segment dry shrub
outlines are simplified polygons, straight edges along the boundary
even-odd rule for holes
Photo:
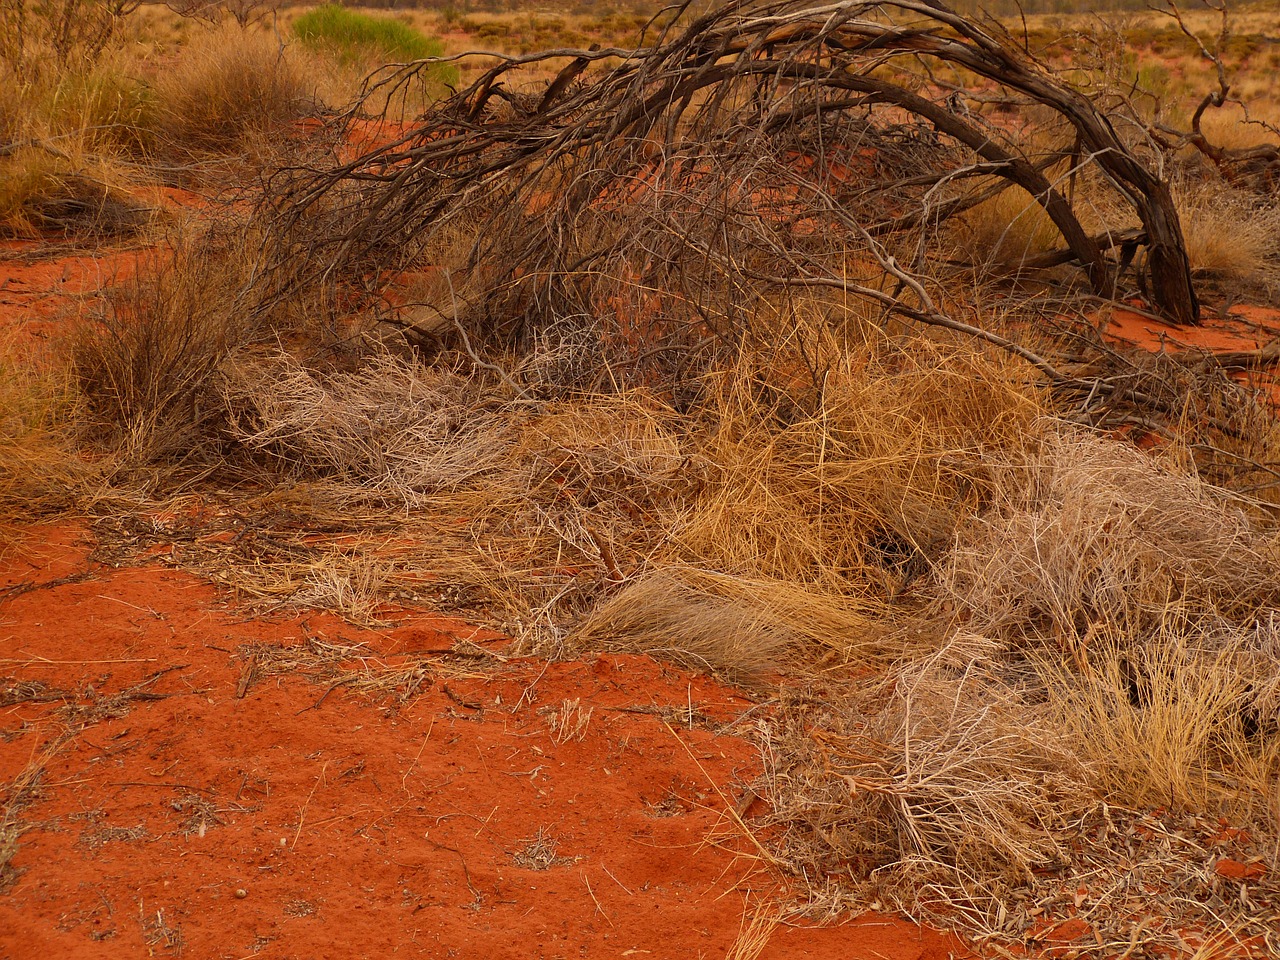
[[[1113,630],[1137,646],[1154,633],[1171,604],[1195,614],[1246,622],[1260,609],[1280,605],[1280,582],[1276,577],[1280,545],[1274,537],[1262,534],[1223,493],[1151,455],[1099,436],[1062,429],[1048,432],[1036,449],[992,467],[992,509],[958,534],[948,563],[940,578],[943,594],[958,604],[973,629],[1034,644],[1046,641],[1076,654],[1086,650],[1096,636]]]
[[[95,440],[123,455],[123,463],[137,465],[162,461],[187,462],[198,460],[210,443],[217,444],[215,423],[221,415],[213,378],[235,349],[249,341],[257,333],[249,280],[253,265],[242,232],[219,236],[213,231],[197,243],[179,236],[140,261],[136,276],[108,290],[94,313],[76,330],[70,350],[71,369],[86,404],[86,415]]]
[[[709,381],[696,408],[682,413],[650,390],[558,402],[532,401],[512,377],[471,376],[444,360],[430,367],[376,354],[355,371],[319,372],[290,357],[238,358],[218,374],[225,437],[294,481],[323,485],[325,502],[459,518],[395,561],[449,579],[468,578],[502,624],[543,653],[601,645],[663,651],[736,676],[756,675],[832,649],[847,657],[870,657],[882,644],[870,616],[926,574],[962,521],[986,502],[988,453],[1023,443],[1044,412],[1028,387],[1009,382],[1002,361],[926,338],[898,341],[870,327],[845,344],[810,329],[810,354],[828,367],[817,382],[790,367],[792,354],[773,343],[746,351],[738,368]],[[530,358],[518,372],[547,366]]]
[[[1000,644],[974,635],[958,634],[928,656],[903,664],[883,680],[826,705],[792,704],[762,734],[772,822],[783,826],[782,854],[817,874],[843,872],[862,882],[873,881],[876,894],[913,914],[946,904],[964,911],[969,922],[992,915],[1008,889],[1028,884],[1036,870],[1065,856],[1056,831],[1073,811],[1087,804],[1086,772],[1049,710],[1032,704],[1000,659]]]
[[[248,448],[265,453],[285,469],[351,486],[360,500],[392,503],[398,508],[414,508],[435,493],[457,489],[506,464],[514,441],[502,415],[486,406],[483,386],[449,369],[425,369],[385,355],[376,357],[356,372],[323,375],[283,353],[265,360],[241,359],[225,369],[219,386],[229,414],[229,435]]]
[[[155,100],[151,122],[158,149],[178,159],[237,153],[268,136],[313,109],[309,80],[302,65],[270,35],[229,26],[203,32],[184,47],[176,63],[156,76],[153,86]]]

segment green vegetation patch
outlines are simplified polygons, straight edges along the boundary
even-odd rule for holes
[[[355,12],[340,6],[330,4],[319,7],[300,16],[293,22],[293,31],[307,47],[333,55],[346,62],[356,62],[378,59],[384,61],[409,61],[441,56],[444,49],[442,43],[399,21]]]

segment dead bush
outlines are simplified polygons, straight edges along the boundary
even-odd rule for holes
[[[1260,609],[1280,605],[1280,585],[1275,576],[1280,546],[1273,536],[1262,533],[1228,497],[1177,466],[1103,437],[1068,431],[1051,431],[1027,455],[992,464],[992,509],[960,531],[940,576],[943,594],[965,611],[972,629],[1084,655],[1095,638],[1113,630],[1138,648],[1150,637],[1171,605],[1238,623],[1247,622]]]
[[[150,112],[151,133],[161,153],[176,161],[240,153],[249,148],[265,149],[268,136],[279,140],[282,129],[315,108],[304,69],[289,51],[267,34],[230,26],[201,32],[184,47],[176,62],[157,76],[153,84],[154,102]]]
[[[193,462],[219,442],[215,425],[222,415],[214,387],[215,376],[233,352],[259,332],[252,311],[251,284],[252,252],[241,246],[246,237],[233,232],[216,239],[212,232],[198,242],[178,237],[139,263],[136,275],[109,289],[77,331],[70,349],[71,370],[85,403],[92,441],[122,454],[124,463]]]

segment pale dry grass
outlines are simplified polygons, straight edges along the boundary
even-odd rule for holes
[[[1280,103],[1268,98],[1269,92],[1260,96],[1249,96],[1247,92],[1239,94],[1248,106],[1247,111],[1238,104],[1229,103],[1218,109],[1206,111],[1202,119],[1202,130],[1211,143],[1224,149],[1244,149],[1280,143]],[[1273,75],[1275,67],[1280,67],[1280,61],[1273,65]]]
[[[820,876],[842,868],[863,885],[862,894],[901,906],[913,916],[947,902],[963,912],[967,923],[990,924],[1009,890],[1028,884],[1036,869],[1065,856],[1056,828],[1086,799],[1086,769],[1048,711],[1029,702],[1002,657],[1001,644],[976,635],[958,633],[931,652],[900,664],[882,680],[849,685],[840,699],[819,703],[799,701],[761,728],[766,787],[773,811],[765,821],[778,824],[786,834],[780,848]]]
[[[684,663],[695,669],[711,671],[743,683],[759,683],[782,669],[813,658],[816,650],[830,650],[841,659],[865,659],[883,652],[883,629],[874,618],[875,609],[846,596],[827,595],[800,584],[777,580],[749,579],[707,569],[664,567],[629,583],[595,609],[573,635],[574,644],[584,649],[609,648],[645,652]]]
[[[1280,289],[1280,201],[1235,189],[1222,184],[1183,184],[1175,192],[1191,267],[1196,274],[1220,280],[1241,282],[1259,287],[1271,294]]]
[[[1048,432],[1039,445],[993,468],[992,509],[959,534],[940,578],[942,593],[969,617],[970,628],[1035,644],[1048,642],[1067,654],[1080,655],[1101,632],[1116,628],[1138,647],[1155,628],[1170,605],[1239,622],[1280,601],[1280,582],[1275,578],[1280,547],[1274,535],[1262,533],[1228,497],[1177,466],[1104,437],[1062,430]]]
[[[173,161],[189,161],[196,157],[240,153],[272,136],[279,140],[289,124],[317,107],[312,92],[317,83],[306,60],[269,33],[228,24],[217,28],[202,29],[187,38],[173,62],[165,65],[150,83],[153,99],[148,124],[158,149]]]
[[[557,744],[583,740],[587,733],[594,709],[591,705],[584,708],[579,697],[563,701],[559,707],[548,707],[539,711],[545,718],[553,740]]]
[[[745,908],[738,935],[726,956],[726,960],[756,960],[765,955],[769,943],[783,919],[783,910],[780,904],[764,901],[752,906],[748,904]]]
[[[323,375],[282,354],[268,360],[241,359],[222,368],[220,389],[231,418],[229,429],[237,441],[278,461],[348,485],[361,501],[379,500],[408,510],[421,505],[428,496],[458,488],[508,462],[514,440],[500,411],[487,410],[482,386],[448,370],[429,370],[384,355],[355,372]]]

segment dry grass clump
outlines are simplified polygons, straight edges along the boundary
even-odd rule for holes
[[[265,139],[313,109],[312,82],[303,63],[273,37],[262,32],[229,26],[203,31],[184,45],[175,63],[158,73],[151,85],[154,99],[149,128],[161,153],[177,160],[240,153],[252,146],[263,147]]]
[[[242,359],[224,369],[219,389],[231,416],[227,428],[231,437],[251,450],[264,453],[287,472],[294,470],[350,486],[363,501],[380,500],[408,510],[419,506],[431,495],[464,487],[508,462],[514,440],[505,417],[485,398],[483,385],[450,370],[422,368],[387,355],[377,356],[354,372],[323,375],[282,354],[267,360]]]
[[[1236,189],[1220,183],[1194,185],[1182,184],[1175,193],[1192,268],[1199,275],[1221,281],[1233,281],[1261,288],[1269,295],[1280,289],[1280,204],[1275,199]]]
[[[1071,669],[1062,660],[1047,656],[1034,659],[1058,727],[1073,741],[1076,754],[1091,767],[1091,786],[1110,802],[1141,808],[1165,807],[1176,812],[1217,811],[1234,823],[1265,822],[1273,815],[1274,788],[1280,775],[1280,746],[1273,737],[1280,717],[1280,681],[1275,668],[1280,647],[1276,610],[1247,627],[1203,620],[1172,609],[1160,631],[1137,646],[1117,636],[1097,638],[1087,670]]]
[[[39,145],[17,149],[0,160],[0,235],[27,237],[59,235],[106,239],[135,235],[151,222],[151,210],[124,190],[122,171],[99,158],[77,159],[54,153]]]
[[[12,334],[0,338],[0,525],[15,521],[28,521],[67,508],[74,500],[76,488],[89,471],[72,446],[68,434],[75,417],[74,392],[64,377],[35,362],[18,347]]]
[[[956,347],[922,336],[900,340],[869,330],[865,342],[818,341],[807,350],[822,373],[820,381],[797,393],[772,351],[745,355],[738,368],[714,378],[714,424],[698,452],[708,477],[694,506],[675,533],[680,544],[703,564],[742,575],[817,586],[829,592],[887,599],[895,596],[942,554],[960,520],[979,508],[989,495],[986,457],[1028,443],[1043,408],[1031,389],[1010,376],[1009,366],[970,347]]]
[[[991,509],[958,536],[939,579],[942,595],[951,599],[969,620],[972,629],[1035,644],[1045,642],[1076,655],[1084,655],[1095,638],[1113,630],[1137,646],[1155,631],[1171,604],[1194,614],[1245,622],[1260,609],[1280,605],[1280,583],[1275,574],[1280,557],[1280,541],[1257,531],[1246,515],[1221,492],[1149,454],[1099,436],[1058,430],[1047,434],[1037,448],[993,466]]]
[[[355,369],[320,372],[285,354],[262,358],[244,354],[222,365],[218,375],[219,429],[214,435],[240,454],[233,463],[288,484],[288,530],[269,525],[272,551],[242,570],[224,554],[206,559],[219,578],[270,604],[312,602],[364,621],[373,615],[375,593],[467,611],[468,617],[500,625],[543,653],[563,652],[565,635],[619,570],[636,571],[666,537],[656,512],[689,483],[678,475],[685,460],[673,413],[652,397],[634,394],[561,405],[512,400],[508,385],[441,364],[431,367],[376,353]],[[304,535],[308,524],[346,533],[341,550],[318,551]],[[395,537],[386,534],[387,517],[394,517]]]
[[[746,683],[755,683],[815,656],[815,651],[824,647],[846,658],[866,658],[879,651],[884,628],[876,623],[873,612],[849,597],[819,593],[802,585],[777,580],[749,579],[706,569],[665,567],[627,583],[592,611],[573,635],[574,645],[587,649],[610,648],[649,653]]]
[[[1222,921],[1257,934],[1269,923],[1246,901],[1233,901],[1199,863],[1223,824],[1246,827],[1249,837],[1228,855],[1246,859],[1274,842],[1280,751],[1273,736],[1280,716],[1280,682],[1276,673],[1280,593],[1275,535],[1167,456],[1141,452],[1113,439],[1046,423],[1024,446],[991,454],[985,507],[957,526],[947,560],[934,566],[925,592],[936,592],[937,605],[901,631],[901,659],[881,685],[846,697],[791,703],[763,731],[772,820],[782,828],[781,853],[806,877],[844,870],[864,896],[1003,939],[1035,935],[1028,903],[1052,904],[1080,889],[1115,891],[1141,862],[1147,890],[1188,890],[1173,922],[1148,934],[1151,944],[1174,944],[1177,932]],[[1088,916],[1099,935],[1124,946],[1128,906],[1099,902]],[[1114,822],[1162,808],[1142,835]],[[1155,830],[1169,842],[1143,844]],[[815,903],[830,894],[814,887]]]
[[[1056,227],[1040,205],[1025,190],[1011,188],[976,206],[965,214],[957,229],[957,255],[976,266],[1004,270],[1014,269],[1027,260],[1056,248],[1059,242],[1059,235]]]
[[[130,195],[133,188],[159,179],[168,183],[197,173],[191,161],[209,162],[216,155],[255,153],[260,159],[278,152],[278,129],[313,109],[312,84],[300,61],[263,32],[231,28],[200,30],[168,62],[142,43],[124,44],[113,30],[93,40],[92,49],[67,51],[57,57],[49,47],[61,38],[61,31],[41,39],[29,36],[19,59],[0,54],[0,189],[0,233],[28,236],[57,232],[82,236],[113,237],[139,232],[150,222],[149,210]],[[59,12],[51,5],[27,12],[36,19]],[[94,11],[110,5],[93,3]]]
[[[1009,381],[1003,361],[931,338],[897,339],[871,327],[841,345],[833,334],[813,335],[811,355],[828,368],[818,382],[787,367],[790,354],[775,347],[745,349],[737,369],[710,377],[697,406],[683,414],[657,393],[642,390],[556,402],[531,400],[516,380],[469,375],[443,358],[431,367],[376,352],[353,370],[321,372],[290,356],[237,357],[218,372],[221,436],[278,476],[317,489],[325,524],[335,503],[393,511],[431,525],[405,549],[365,548],[381,564],[375,578],[390,591],[420,589],[423,583],[465,583],[473,602],[530,648],[546,653],[597,646],[658,651],[737,677],[757,676],[826,652],[860,660],[884,653],[883,631],[872,622],[922,580],[966,518],[983,508],[989,494],[986,457],[1035,433],[1044,411],[1029,387]],[[369,570],[353,567],[344,555],[295,564],[262,596],[365,597]],[[368,617],[368,598],[337,604]],[[530,359],[516,373],[549,367]]]
[[[1068,817],[1088,803],[1087,770],[1049,710],[1030,701],[1002,660],[1000,644],[975,635],[957,634],[928,655],[903,664],[884,679],[827,704],[799,703],[762,728],[766,786],[773,809],[767,820],[783,828],[782,850],[818,874],[843,873],[856,881],[870,881],[875,898],[898,904],[912,914],[947,903],[988,924],[1008,890],[1030,884],[1035,872],[1069,856],[1056,831]]]
[[[133,234],[144,228],[151,218],[145,206],[130,195],[130,188],[143,179],[135,161],[146,149],[146,135],[141,128],[149,105],[145,87],[130,75],[138,60],[123,51],[112,50],[97,60],[25,76],[14,73],[12,65],[0,64],[0,175],[0,235],[33,236],[54,233],[109,237]]]

